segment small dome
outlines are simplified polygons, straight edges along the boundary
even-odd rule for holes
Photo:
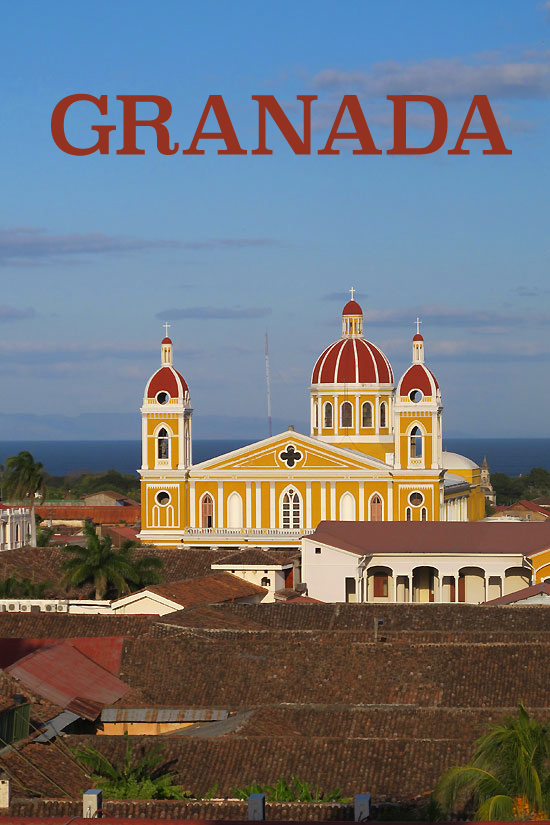
[[[442,451],[442,464],[443,468],[452,470],[461,469],[479,469],[479,466],[472,460],[466,457],[456,453],[447,451]]]
[[[161,343],[164,344],[172,344],[172,340],[168,337],[165,337],[162,341]]]
[[[415,363],[406,370],[399,383],[397,392],[397,396],[408,396],[414,390],[419,390],[423,396],[427,396],[434,397],[439,389],[438,383],[432,372],[426,367],[424,363]]]
[[[361,306],[354,300],[350,300],[344,307],[342,313],[343,316],[349,315],[362,316],[363,312]]]
[[[335,384],[339,383],[352,384],[379,384],[393,384],[394,378],[391,366],[383,352],[370,342],[362,338],[357,337],[338,340],[329,346],[318,359],[312,372],[312,384]],[[353,305],[358,306],[355,301],[350,301],[347,306]]]
[[[413,340],[414,341],[422,341],[424,340],[422,335],[419,333],[418,333],[414,335]]]
[[[164,391],[172,398],[182,398],[189,393],[188,385],[182,375],[171,366],[162,366],[153,374],[148,383],[145,390],[145,396],[148,398],[155,398],[159,392]]]

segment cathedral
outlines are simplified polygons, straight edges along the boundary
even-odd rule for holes
[[[192,408],[188,384],[173,364],[172,341],[166,336],[161,343],[161,365],[146,384],[142,408],[142,465],[140,470],[142,489],[142,541],[161,547],[271,547],[299,546],[302,535],[312,532],[322,520],[397,521],[474,521],[484,517],[484,496],[481,486],[480,469],[471,459],[442,449],[442,399],[438,381],[425,363],[424,340],[418,329],[412,340],[412,363],[396,383],[388,357],[374,344],[363,337],[363,312],[352,296],[342,311],[341,337],[322,352],[314,365],[310,389],[310,435],[289,430],[195,465],[192,460]]]

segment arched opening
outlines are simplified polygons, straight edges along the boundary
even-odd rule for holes
[[[232,492],[229,496],[227,502],[227,524],[228,528],[239,529],[243,527],[243,509],[241,496],[236,492]]]
[[[409,452],[411,458],[422,458],[423,452],[423,435],[421,430],[418,426],[414,426],[410,433],[410,454]]]
[[[346,401],[342,404],[341,409],[341,428],[351,428],[353,425],[353,409],[351,403]]]
[[[355,500],[353,496],[350,492],[345,492],[340,499],[340,520],[351,521],[355,521]]]
[[[427,509],[426,507],[422,507],[421,512],[421,521],[427,521]]]
[[[298,492],[291,487],[282,495],[281,517],[283,529],[300,529],[301,525],[301,501]]]
[[[378,566],[367,569],[367,601],[372,602],[383,602],[394,601],[394,585],[393,572],[391,568],[383,566]]]
[[[383,428],[387,427],[387,407],[386,402],[382,402],[380,405],[380,427]]]
[[[214,525],[214,505],[212,497],[208,493],[203,496],[201,503],[201,528],[212,528]]]
[[[371,402],[364,402],[362,406],[362,428],[372,428],[373,424],[373,408]]]
[[[324,406],[324,428],[333,428],[333,407],[331,402],[326,402]]]
[[[318,429],[319,425],[319,406],[317,401],[315,401],[314,406],[314,425],[315,429]]]
[[[458,593],[458,601],[473,604],[480,603],[485,601],[485,572],[481,567],[463,567],[459,572]]]
[[[383,502],[381,496],[376,493],[371,496],[369,503],[369,521],[383,521]]]
[[[157,447],[156,454],[158,459],[169,459],[169,448],[170,440],[168,431],[165,427],[161,427],[158,431],[156,437]]]
[[[505,570],[504,587],[504,596],[526,587],[529,585],[530,580],[527,569],[520,567],[512,567]]]
[[[270,578],[264,576],[261,580],[261,586],[266,588],[270,587],[271,583]]]
[[[412,521],[412,509],[411,507],[407,507],[405,517],[406,515],[406,521]]]
[[[430,566],[421,566],[414,569],[413,574],[413,601],[426,603],[435,601],[438,588],[438,570]]]

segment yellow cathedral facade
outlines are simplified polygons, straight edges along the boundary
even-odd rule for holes
[[[463,456],[442,450],[442,400],[438,382],[424,362],[424,342],[418,326],[412,342],[412,363],[396,384],[390,362],[380,349],[363,337],[363,312],[352,296],[342,311],[342,337],[325,349],[314,366],[310,389],[310,435],[290,430],[194,465],[192,459],[192,410],[188,385],[173,364],[172,340],[165,336],[161,346],[161,365],[146,384],[142,408],[142,465],[140,470],[142,490],[142,541],[161,547],[242,546],[299,546],[302,537],[324,520],[395,521],[472,521],[484,518],[485,508],[478,464]]]

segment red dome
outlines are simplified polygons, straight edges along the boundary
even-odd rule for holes
[[[397,394],[399,396],[408,396],[412,390],[420,390],[424,396],[435,396],[436,392],[439,388],[438,382],[432,372],[423,364],[419,363],[410,366],[408,370],[405,372],[400,381]]]
[[[182,398],[189,392],[187,383],[181,374],[171,366],[164,366],[157,370],[149,381],[145,391],[146,398],[155,398],[157,394],[161,391],[168,393],[171,398]]]
[[[162,341],[161,343],[164,344],[172,344],[172,342],[170,338],[169,337],[165,337]]]
[[[392,384],[394,379],[392,370],[389,362],[385,355],[372,343],[362,338],[349,338],[338,340],[329,346],[321,355],[316,362],[312,376],[312,384],[325,384],[344,383],[348,384],[363,383],[375,383]],[[359,306],[354,302],[350,301],[348,305],[352,304]]]
[[[414,335],[413,340],[414,341],[422,341],[424,340],[422,335],[419,333],[418,333]]]
[[[361,306],[354,300],[350,300],[344,307],[342,314],[343,316],[348,315],[357,315],[362,316],[363,312]]]

